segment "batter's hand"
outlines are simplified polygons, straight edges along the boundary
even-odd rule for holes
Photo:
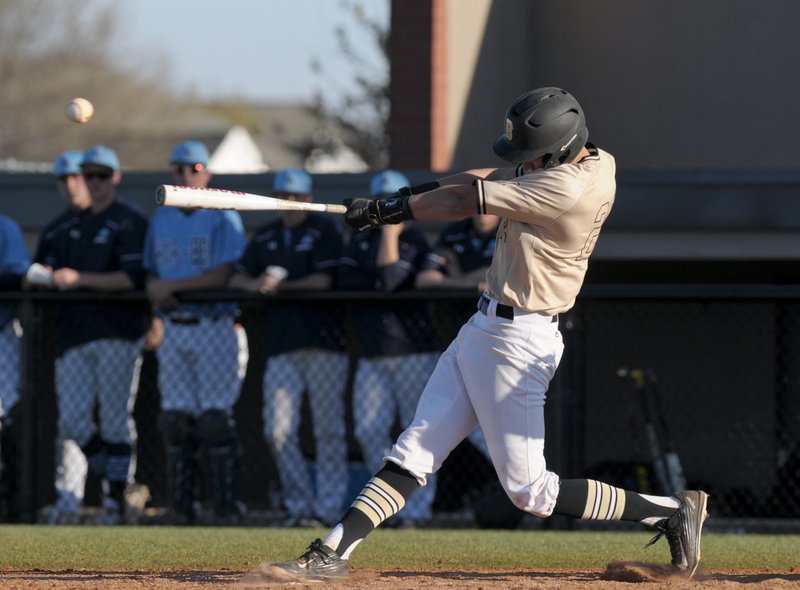
[[[399,224],[407,220],[413,219],[408,196],[403,196],[398,192],[388,196],[374,200],[361,198],[344,200],[343,204],[348,208],[345,214],[345,222],[354,229],[361,231],[380,225],[391,224]]]
[[[348,198],[342,202],[347,208],[344,218],[347,225],[356,230],[363,231],[382,224],[378,214],[377,205],[375,200],[363,198],[358,198],[352,199]]]

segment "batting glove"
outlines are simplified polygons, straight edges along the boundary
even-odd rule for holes
[[[346,199],[342,202],[347,208],[345,215],[345,221],[351,228],[360,231],[387,224],[397,224],[413,218],[409,203],[409,197],[403,197],[396,193],[391,196],[375,200],[363,198]]]

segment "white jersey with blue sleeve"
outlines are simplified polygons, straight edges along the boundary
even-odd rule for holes
[[[211,410],[230,412],[238,397],[248,357],[246,339],[242,329],[234,325],[235,303],[228,302],[182,303],[178,308],[162,314],[165,320],[164,339],[157,351],[159,366],[158,376],[162,410],[183,412],[196,416]],[[220,265],[233,262],[241,256],[246,242],[240,216],[236,211],[196,210],[186,211],[178,208],[161,207],[152,215],[145,239],[143,266],[149,272],[163,279],[174,280],[198,276]]]
[[[145,240],[143,265],[147,271],[163,279],[172,280],[198,276],[222,264],[234,262],[241,256],[246,242],[241,218],[237,211],[197,210],[188,211],[172,207],[161,207],[152,215]],[[219,315],[224,311],[219,306],[230,308],[231,304],[215,304],[210,307],[206,305],[181,306],[182,310],[188,308],[197,313]]]

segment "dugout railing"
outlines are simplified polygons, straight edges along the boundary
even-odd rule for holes
[[[648,420],[662,440],[665,427],[690,486],[699,486],[713,494],[712,512],[721,522],[775,529],[798,528],[800,509],[800,289],[786,286],[587,285],[573,310],[559,318],[567,349],[548,396],[546,453],[549,467],[564,477],[593,477],[624,487],[650,493],[663,493],[663,485],[651,453]],[[372,309],[389,307],[412,320],[429,351],[443,350],[472,310],[477,298],[472,292],[419,292],[385,295],[335,292],[264,298],[233,293],[194,295],[185,299],[238,301],[249,344],[247,371],[235,410],[241,442],[240,497],[248,509],[244,524],[269,524],[285,516],[275,464],[264,441],[262,415],[262,375],[267,362],[268,339],[281,337],[264,329],[264,311],[297,305],[340,319],[345,327],[345,351],[350,363],[345,393],[350,496],[369,476],[354,432],[352,394],[355,366],[366,345],[358,319]],[[21,339],[20,400],[13,412],[14,424],[4,435],[13,435],[15,455],[6,468],[15,471],[14,488],[3,490],[4,519],[33,523],[53,500],[57,409],[54,383],[55,331],[64,306],[83,304],[144,306],[141,294],[117,295],[30,292],[0,294],[2,302],[18,302],[23,333]],[[475,445],[465,441],[449,457],[438,478],[432,525],[510,527],[520,522],[494,486],[492,468]],[[156,353],[144,352],[134,416],[138,431],[136,479],[150,488],[149,514],[159,515],[168,505],[163,444],[156,424],[159,408]],[[307,403],[302,410],[301,446],[308,459],[315,453]],[[644,413],[642,382],[631,378],[631,374],[644,375],[649,394],[657,393],[660,403]],[[99,482],[89,474],[86,502],[90,509],[99,501]],[[551,519],[550,527],[576,526],[565,520]],[[14,370],[0,358],[0,371]],[[399,418],[391,428],[394,435],[402,427]]]

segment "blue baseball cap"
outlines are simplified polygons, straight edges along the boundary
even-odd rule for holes
[[[383,195],[395,193],[401,188],[409,185],[408,178],[403,174],[394,170],[386,170],[373,176],[370,182],[370,192],[373,197],[378,197]]]
[[[119,161],[116,152],[112,149],[102,145],[98,145],[89,149],[83,153],[83,157],[81,163],[81,167],[89,165],[93,165],[105,167],[115,171],[119,170]]]
[[[70,150],[61,153],[54,161],[53,166],[53,175],[59,177],[69,175],[76,175],[81,173],[80,165],[83,159],[84,152],[78,150]]]
[[[312,180],[310,175],[302,169],[294,168],[287,168],[278,172],[275,176],[273,182],[272,191],[276,193],[287,193],[304,195],[311,194],[312,190]]]
[[[201,163],[203,167],[207,167],[209,158],[209,152],[205,145],[201,142],[192,140],[183,142],[178,144],[173,148],[170,163],[173,164],[187,164],[192,165]]]

